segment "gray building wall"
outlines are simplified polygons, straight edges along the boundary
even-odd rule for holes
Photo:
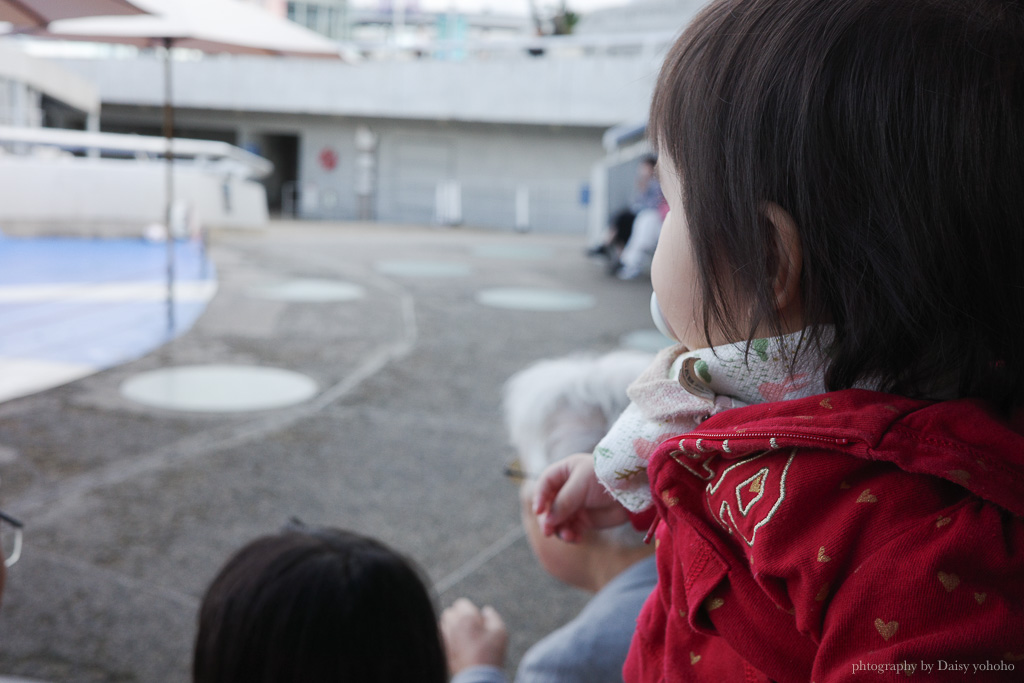
[[[268,112],[355,117],[601,127],[645,117],[662,58],[671,36],[661,35],[627,43],[637,49],[618,56],[611,45],[598,54],[577,58],[528,58],[523,51],[501,56],[457,62],[427,60],[366,62],[357,64],[311,59],[216,55],[193,61],[175,60],[173,67],[174,102],[180,107],[227,111]],[[134,59],[61,59],[57,63],[98,85],[103,103],[159,107],[163,102],[163,66],[152,54],[141,53]],[[587,48],[569,38],[543,43],[580,50]]]
[[[585,35],[595,34],[603,35],[671,30],[680,32],[704,6],[708,4],[708,0],[633,0],[627,4],[592,11],[584,14],[575,30],[576,34]]]
[[[33,58],[5,42],[0,40],[0,125],[37,127],[43,125],[60,126],[64,121],[49,121],[55,114],[59,117],[70,116],[79,119],[98,115],[100,108],[100,97],[96,88],[87,80],[46,60]]]
[[[290,138],[297,141],[294,178],[272,178],[267,182],[271,206],[277,209],[284,193],[284,210],[293,206],[299,218],[349,220],[358,219],[356,130],[365,125],[378,137],[374,216],[383,222],[435,223],[438,184],[456,180],[462,188],[462,224],[510,231],[516,227],[516,194],[524,187],[529,197],[529,229],[542,232],[585,234],[588,208],[582,202],[593,165],[605,155],[601,143],[602,128],[279,114],[186,109],[176,111],[176,127],[184,135],[232,142],[271,159],[281,169],[289,164],[271,148]],[[103,130],[156,132],[160,121],[159,109],[108,104],[103,111]],[[295,182],[297,193],[292,206],[289,182]],[[336,159],[333,169],[323,162],[329,158]]]
[[[594,166],[604,158],[601,135],[611,124],[644,119],[668,34],[630,38],[622,45],[614,41],[580,42],[571,37],[545,42],[545,56],[532,59],[521,47],[456,63],[432,60],[364,62],[356,65],[327,60],[216,56],[197,60],[175,60],[173,74],[178,136],[226,140],[272,159],[279,171],[266,182],[271,207],[307,218],[353,219],[362,216],[356,194],[357,178],[356,130],[365,125],[380,138],[375,157],[377,188],[371,211],[378,220],[425,223],[438,219],[438,188],[456,185],[461,192],[461,215],[452,220],[473,226],[586,234],[588,227],[587,208],[583,202]],[[163,91],[160,62],[143,52],[135,59],[64,59],[61,64],[97,84],[103,100],[103,130],[158,134]]]

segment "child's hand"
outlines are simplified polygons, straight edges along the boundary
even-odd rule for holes
[[[572,543],[579,541],[586,530],[606,528],[621,525],[629,520],[628,512],[608,492],[598,480],[594,470],[592,454],[582,453],[570,456],[549,466],[540,476],[534,498],[534,508],[545,536],[555,534],[564,541]]]
[[[503,621],[498,613],[489,605],[480,609],[466,598],[460,598],[450,607],[444,610],[440,619],[440,628],[444,641],[450,673],[454,675],[467,668],[484,665],[501,668],[504,664],[508,635]]]

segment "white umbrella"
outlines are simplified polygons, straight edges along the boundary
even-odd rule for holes
[[[169,39],[173,47],[192,48],[208,52],[278,55],[339,57],[338,44],[310,30],[275,16],[258,7],[235,0],[131,0],[153,16],[125,17],[94,17],[56,22],[51,25],[47,33],[61,38],[130,44],[145,47],[165,44]]]
[[[96,17],[56,21],[38,35],[62,39],[117,43],[148,47],[163,46],[164,50],[164,82],[165,88],[164,133],[167,140],[166,209],[168,255],[167,276],[168,331],[174,330],[173,294],[174,272],[173,239],[171,232],[171,217],[173,205],[173,103],[170,49],[176,47],[197,49],[207,52],[340,58],[339,44],[292,22],[278,18],[259,8],[233,0],[131,0],[148,12],[149,16],[123,17]]]
[[[145,14],[145,10],[141,9],[128,0],[0,0],[0,22],[8,22],[18,29],[44,26],[56,20],[95,16]]]

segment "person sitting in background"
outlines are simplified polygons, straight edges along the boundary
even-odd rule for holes
[[[351,532],[328,528],[309,528],[294,524],[277,534],[261,537],[248,544],[231,557],[209,587],[201,605],[193,665],[193,683],[336,683],[341,682],[376,683],[444,683],[448,677],[435,611],[422,577],[414,564],[380,542]]]
[[[588,254],[606,256],[609,260],[611,273],[615,274],[621,266],[620,258],[632,238],[634,231],[639,227],[636,221],[641,214],[649,210],[660,210],[664,202],[662,191],[656,172],[656,156],[649,154],[643,156],[637,165],[635,185],[630,200],[629,206],[616,213],[611,222],[607,235],[602,243],[588,250]]]
[[[506,385],[504,405],[506,424],[522,465],[511,472],[520,482],[519,491],[523,526],[535,555],[550,575],[568,584],[596,594],[577,617],[530,647],[519,666],[515,681],[522,683],[589,683],[618,682],[642,603],[653,590],[657,579],[652,546],[643,544],[643,533],[628,525],[587,535],[578,543],[570,544],[543,535],[531,507],[535,478],[547,465],[568,454],[592,450],[628,402],[625,389],[652,358],[644,353],[619,351],[598,358],[572,357],[540,362],[513,376]],[[507,632],[499,614],[492,607],[479,608],[463,597],[442,613],[441,625],[454,683],[503,683]]]
[[[618,268],[615,274],[621,280],[633,280],[649,272],[667,211],[667,205],[661,207],[643,210],[635,218],[631,235],[620,256]]]
[[[653,154],[647,154],[642,157],[637,168],[636,185],[630,207],[634,214],[638,214],[643,210],[659,208],[664,201],[664,197],[659,179],[656,173],[657,156]]]

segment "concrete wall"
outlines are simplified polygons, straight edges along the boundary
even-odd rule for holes
[[[600,137],[610,125],[645,118],[666,37],[639,40],[628,54],[584,44],[549,42],[545,56],[533,59],[520,50],[458,62],[427,60],[366,62],[354,65],[334,61],[231,56],[215,56],[173,63],[177,125],[184,134],[230,141],[275,160],[279,171],[266,182],[272,206],[278,208],[282,191],[295,190],[296,215],[309,218],[351,219],[362,217],[356,195],[357,173],[356,129],[365,125],[380,137],[375,159],[377,188],[371,212],[382,221],[429,223],[438,219],[438,188],[454,181],[461,190],[461,223],[499,229],[521,227],[544,232],[586,233],[588,220],[584,198],[593,167],[604,157]],[[145,53],[137,59],[60,60],[60,64],[96,83],[103,99],[103,130],[157,132],[163,95],[160,61]],[[290,164],[275,154],[288,139],[298,141],[294,172],[281,170]],[[578,56],[552,57],[556,48]]]
[[[590,167],[602,156],[599,131],[590,129],[470,124],[451,122],[377,120],[362,122],[379,136],[376,214],[380,219],[395,222],[430,222],[435,220],[438,184],[454,180],[461,186],[462,222],[474,226],[504,229],[516,227],[516,193],[525,190],[529,197],[529,228],[536,231],[584,233],[587,209],[580,202],[581,187],[588,182]],[[337,121],[333,125],[310,127],[303,137],[301,173],[303,180],[338,193],[337,217],[354,216],[355,132],[358,121]],[[319,162],[320,153],[327,147],[340,149],[338,169],[330,173]]]
[[[162,162],[72,157],[0,155],[0,187],[4,187],[4,200],[0,212],[0,229],[9,234],[91,234],[107,236],[141,236],[147,225],[166,221],[165,167]],[[177,166],[175,176],[175,196],[178,203],[187,208],[202,225],[209,227],[255,227],[266,223],[266,200],[261,184],[229,176],[215,177],[205,170],[182,163]]]
[[[672,30],[680,32],[704,6],[708,4],[708,0],[633,0],[628,4],[591,11],[584,14],[574,32],[580,35],[604,35],[637,32],[646,32]]]
[[[183,129],[215,139],[227,139],[281,164],[265,147],[266,136],[295,136],[298,140],[298,213],[299,217],[349,220],[359,218],[356,190],[357,159],[356,130],[364,125],[379,137],[377,153],[377,192],[373,207],[376,218],[388,222],[434,223],[437,184],[454,180],[462,185],[463,224],[511,231],[515,226],[516,188],[525,187],[530,194],[530,230],[585,234],[587,211],[580,199],[594,164],[604,158],[600,128],[382,119],[190,110],[178,110],[176,122]],[[121,129],[157,127],[160,113],[157,109],[111,105],[104,107],[104,127]],[[323,162],[332,156],[336,161],[332,170]]]
[[[584,58],[549,59],[514,56],[458,62],[429,60],[368,62],[352,65],[330,60],[236,56],[209,56],[197,61],[176,61],[172,67],[175,104],[184,108],[275,113],[305,113],[319,115],[546,125],[608,127],[624,121],[644,118],[660,64],[662,45],[658,42],[629,55],[599,54]],[[161,63],[152,55],[142,54],[136,59],[64,59],[57,62],[98,85],[104,105],[159,106],[163,101]]]
[[[11,82],[20,84],[37,92],[47,95],[87,114],[98,114],[100,107],[100,96],[96,87],[88,80],[48,60],[32,58],[16,48],[0,40],[0,77]]]

